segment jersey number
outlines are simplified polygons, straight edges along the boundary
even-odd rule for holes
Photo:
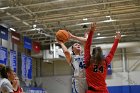
[[[103,73],[104,69],[103,66],[94,65],[93,72],[98,72]]]
[[[81,69],[85,68],[85,64],[82,62],[80,62],[79,66]]]

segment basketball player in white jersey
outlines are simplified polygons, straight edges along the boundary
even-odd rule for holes
[[[85,65],[83,61],[83,53],[81,45],[78,43],[74,43],[72,46],[72,53],[71,55],[64,43],[60,41],[57,39],[58,42],[61,46],[64,53],[66,57],[67,62],[68,62],[73,69],[72,84],[72,93],[85,93],[87,87],[86,86],[85,70],[84,69]],[[86,41],[88,36],[87,37],[87,32],[84,37],[78,37],[69,33],[70,37],[70,39],[74,39],[79,41],[84,45]]]

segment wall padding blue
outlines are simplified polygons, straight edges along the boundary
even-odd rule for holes
[[[140,93],[140,85],[131,85],[127,86],[110,86],[108,87],[109,93]]]

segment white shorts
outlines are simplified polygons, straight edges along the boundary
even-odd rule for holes
[[[87,85],[86,80],[85,78],[72,78],[72,93],[85,93],[87,89]]]

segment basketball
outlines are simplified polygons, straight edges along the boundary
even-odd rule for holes
[[[58,30],[56,33],[56,38],[64,43],[68,41],[70,36],[69,37],[69,33],[65,30]]]

